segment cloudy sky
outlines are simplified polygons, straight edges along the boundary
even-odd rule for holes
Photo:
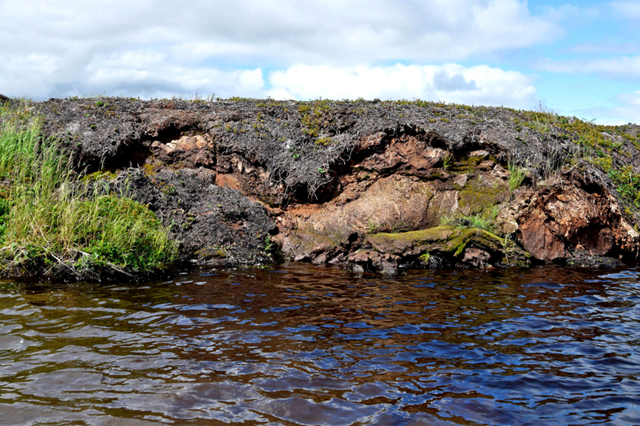
[[[533,109],[541,105],[561,113],[613,124],[640,121],[640,0],[601,1],[499,0],[94,0],[0,0],[0,94],[37,100],[78,95],[120,95],[146,98],[206,95],[285,99],[345,98],[416,99]]]

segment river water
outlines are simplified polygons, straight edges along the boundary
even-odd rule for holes
[[[0,425],[144,425],[148,424],[343,425],[537,425],[640,424],[640,273],[635,270],[594,271],[543,267],[529,270],[410,272],[397,277],[359,276],[337,270],[290,264],[279,270],[205,270],[181,275],[175,281],[119,285],[78,284],[68,285],[27,285],[8,282],[0,284]]]

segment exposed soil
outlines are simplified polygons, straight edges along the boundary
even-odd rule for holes
[[[92,172],[111,171],[118,176],[110,183],[124,189],[135,199],[149,205],[181,242],[180,261],[200,264],[249,265],[274,263],[280,254],[284,259],[342,266],[357,271],[395,272],[404,265],[419,267],[484,267],[570,261],[576,264],[608,264],[607,258],[635,261],[640,248],[636,205],[627,198],[623,199],[610,175],[584,158],[578,135],[562,127],[533,125],[528,113],[502,108],[399,102],[285,102],[245,100],[211,102],[164,100],[144,101],[122,98],[54,99],[37,105],[45,119],[45,133],[59,138],[74,156],[76,167]],[[640,151],[636,148],[637,126],[629,125],[619,134],[606,134],[606,141],[616,148],[606,152],[610,167],[628,166],[633,173],[640,173]],[[521,188],[515,189],[512,182],[517,171],[523,172]]]

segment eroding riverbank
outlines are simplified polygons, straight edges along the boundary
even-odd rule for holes
[[[73,162],[73,170],[98,185],[122,192],[154,213],[179,246],[176,263],[227,266],[272,264],[284,259],[340,266],[353,271],[395,273],[401,268],[524,266],[537,263],[604,264],[636,260],[640,249],[639,233],[640,145],[637,126],[601,126],[552,113],[422,102],[311,101],[307,102],[237,99],[212,101],[152,100],[100,98],[55,100],[27,105],[43,118],[43,134],[57,141]]]

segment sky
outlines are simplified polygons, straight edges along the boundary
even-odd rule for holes
[[[209,96],[287,99],[417,99],[474,105],[504,106],[520,109],[544,109],[605,124],[640,123],[640,0],[597,1],[593,0],[550,1],[542,0],[172,0],[0,0],[0,94],[42,100],[57,97],[105,95],[150,98]]]

